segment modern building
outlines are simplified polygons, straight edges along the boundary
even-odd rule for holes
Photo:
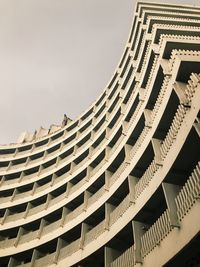
[[[111,80],[97,101],[75,120],[71,121],[65,116],[61,126],[52,126],[47,130],[41,129],[32,135],[26,133],[21,136],[16,144],[0,146],[0,173],[1,177],[0,190],[0,266],[20,266],[33,267],[50,266],[117,267],[200,266],[200,166],[199,162],[200,138],[200,7],[146,2],[137,2],[130,35],[120,62]]]

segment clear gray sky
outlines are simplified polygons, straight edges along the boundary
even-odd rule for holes
[[[118,63],[127,39],[131,24],[135,2],[134,0],[0,0],[0,127],[0,143],[2,144],[16,141],[20,133],[26,130],[32,132],[41,126],[48,127],[53,123],[60,124],[65,113],[73,119],[86,109],[100,94],[110,79]],[[175,2],[191,4],[200,4],[200,0],[169,0],[165,2]]]

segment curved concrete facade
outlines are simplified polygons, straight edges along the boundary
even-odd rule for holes
[[[53,266],[116,267],[149,266],[197,266],[200,262],[200,240],[198,235],[200,230],[200,166],[199,162],[200,140],[200,7],[142,2],[137,2],[130,35],[120,62],[111,80],[97,101],[74,121],[65,117],[61,126],[51,126],[49,130],[42,128],[33,134],[22,133],[16,144],[0,146],[0,266],[24,266],[28,267]]]

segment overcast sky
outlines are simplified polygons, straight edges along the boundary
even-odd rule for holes
[[[73,119],[86,109],[99,95],[109,81],[119,61],[125,45],[131,25],[135,1],[130,0],[7,0],[0,0],[0,127],[0,143],[2,144],[16,141],[20,133],[26,130],[32,132],[41,126],[48,127],[53,123],[60,124],[65,113]],[[194,4],[200,4],[200,0],[168,0],[167,2],[174,2]]]

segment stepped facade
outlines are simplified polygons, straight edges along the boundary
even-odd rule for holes
[[[53,266],[99,267],[168,266],[197,266],[200,262],[200,182],[200,166],[199,161],[200,139],[200,7],[144,2],[137,2],[135,9],[135,13],[129,37],[122,57],[111,80],[97,101],[74,121],[65,117],[61,126],[51,126],[49,130],[41,129],[33,135],[27,134],[21,135],[16,144],[4,145],[0,146],[0,266],[19,266],[30,267]]]

